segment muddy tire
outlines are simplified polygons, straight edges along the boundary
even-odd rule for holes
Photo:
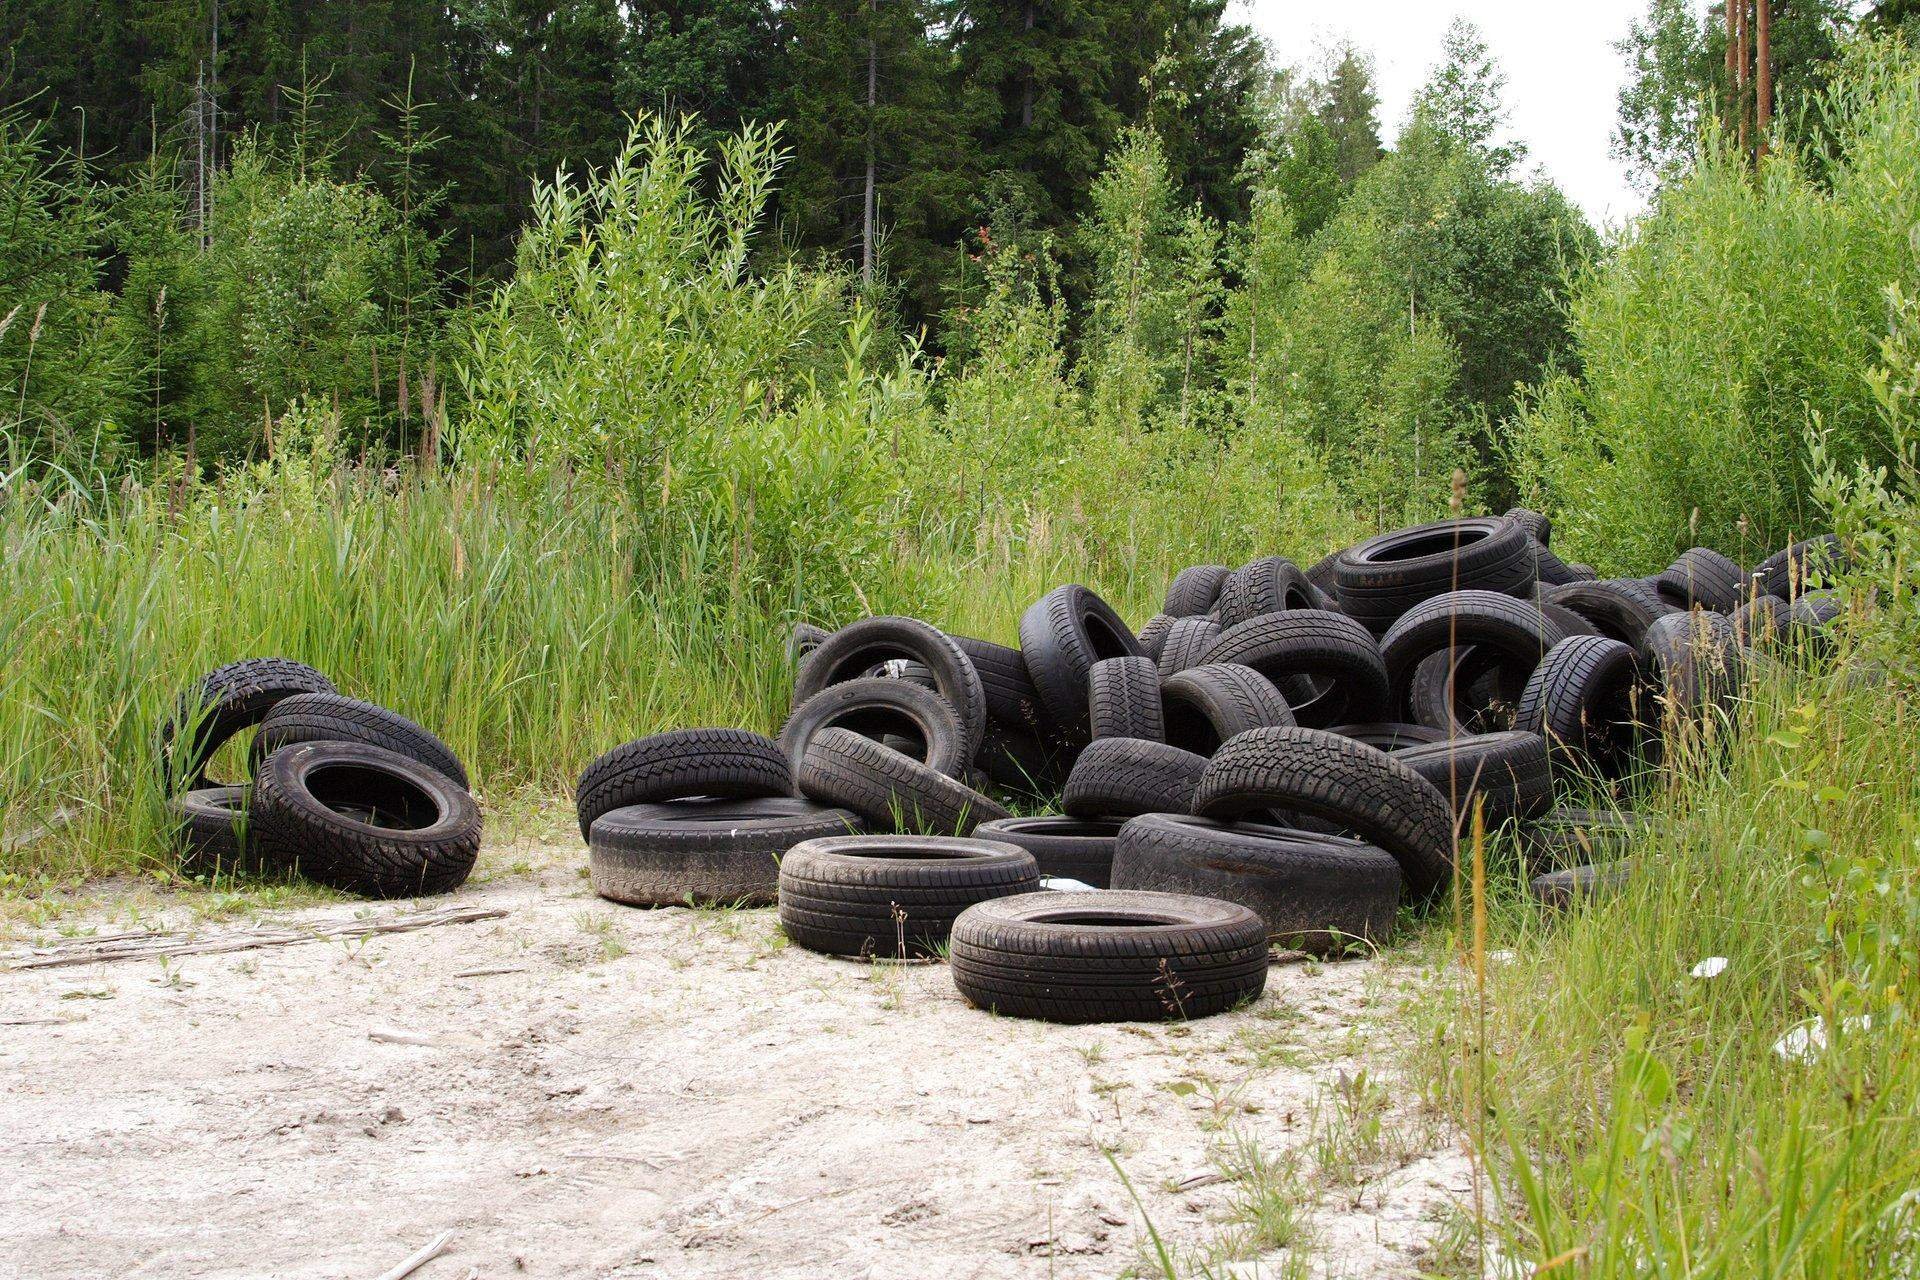
[[[1233,571],[1226,565],[1197,565],[1181,570],[1169,585],[1163,601],[1163,613],[1176,618],[1205,616],[1213,609],[1224,585]]]
[[[1226,743],[1209,764],[1196,792],[1194,814],[1228,822],[1275,811],[1299,813],[1333,824],[1388,852],[1399,862],[1410,896],[1425,902],[1447,886],[1453,867],[1453,816],[1445,796],[1396,757],[1327,732],[1304,728],[1274,728],[1249,731]]]
[[[1207,664],[1236,663],[1254,669],[1284,693],[1297,724],[1321,728],[1339,722],[1381,719],[1386,711],[1389,686],[1381,648],[1364,626],[1338,613],[1307,609],[1258,617],[1223,631],[1206,652]]]
[[[1252,910],[1233,904],[1178,894],[1109,891],[1048,893],[996,899],[971,908],[953,924],[951,968],[956,988],[970,1004],[999,1014],[1068,1023],[1188,1020],[1224,1012],[1257,998],[1263,992],[1269,958],[1264,924]]]
[[[957,712],[938,693],[907,680],[865,677],[830,685],[797,706],[779,735],[779,746],[789,762],[801,759],[813,737],[824,728],[840,728],[886,744],[949,777],[960,777],[973,759]]]
[[[255,762],[282,747],[310,741],[347,741],[382,747],[417,760],[447,775],[464,788],[471,787],[468,775],[460,759],[446,743],[419,724],[377,704],[330,693],[299,694],[278,702],[262,722],[251,749]]]
[[[1263,920],[1269,938],[1281,945],[1321,955],[1337,954],[1357,944],[1378,945],[1390,937],[1401,896],[1402,876],[1397,861],[1380,849],[1348,838],[1252,823],[1228,825],[1194,817],[1158,814],[1134,818],[1123,827],[1113,865],[1114,888],[1182,893],[1236,903],[1254,910]]]
[[[603,814],[594,824],[588,842],[590,879],[596,893],[610,900],[636,906],[716,905],[769,906],[777,900],[778,860],[795,845],[807,840],[861,832],[857,815],[794,797],[741,800],[687,800],[632,806]]]
[[[1462,737],[1400,751],[1394,758],[1430,782],[1452,804],[1461,840],[1470,838],[1472,813],[1477,798],[1481,803],[1488,832],[1509,821],[1536,816],[1551,807],[1553,795],[1546,741],[1535,732],[1510,731]]]
[[[221,786],[187,791],[169,798],[165,807],[174,826],[174,841],[182,876],[211,878],[221,875],[254,875],[262,871],[249,813],[251,787],[244,786]]]
[[[312,741],[283,748],[266,757],[258,767],[251,805],[252,820],[263,866],[295,872],[330,887],[372,898],[399,898],[447,893],[465,881],[477,859],[482,833],[482,818],[473,796],[444,774],[398,753],[358,743]]]
[[[1162,682],[1161,689],[1165,741],[1203,757],[1210,757],[1228,740],[1249,729],[1297,724],[1289,705],[1271,681],[1252,668],[1237,664],[1220,663],[1191,667]]]
[[[1199,779],[1207,764],[1207,758],[1160,742],[1121,738],[1097,739],[1081,753],[1068,779],[1060,805],[1068,815],[1087,818],[1126,817],[1155,812],[1188,813]]]
[[[279,702],[302,693],[337,693],[331,681],[312,667],[286,658],[245,659],[213,670],[179,700],[174,716],[161,728],[160,749],[169,793],[207,787],[206,770],[217,750],[237,734],[260,724]]]
[[[1504,517],[1459,519],[1403,529],[1375,537],[1339,553],[1333,569],[1341,610],[1377,634],[1383,633],[1401,616],[1424,600],[1458,590],[1482,590],[1512,595],[1527,595],[1537,584],[1537,545],[1522,524]]]
[[[583,839],[588,838],[593,821],[606,812],[632,805],[696,798],[750,798],[793,795],[792,764],[776,742],[744,729],[681,729],[626,743],[603,754],[585,768],[576,787],[576,815]]]
[[[1132,738],[1158,742],[1164,740],[1161,683],[1154,660],[1145,656],[1104,659],[1094,664],[1089,675],[1089,723],[1093,739]]]
[[[946,946],[955,918],[969,907],[1004,896],[1036,893],[1040,876],[1033,856],[1024,850],[997,841],[911,836],[851,836],[811,840],[792,847],[781,861],[778,878],[779,919],[783,930],[796,945],[829,955],[901,958],[934,954]]]
[[[1034,856],[1041,876],[1075,879],[1099,889],[1110,887],[1117,838],[1124,821],[1120,819],[1089,819],[1069,817],[1014,817],[981,824],[974,833],[976,838],[1000,841],[1025,849]]]
[[[1048,713],[1071,744],[1083,744],[1091,740],[1089,717],[1089,678],[1092,666],[1101,659],[1142,655],[1141,644],[1111,606],[1084,586],[1067,585],[1050,592],[1026,611],[1020,623],[1021,651],[1026,667]]]
[[[827,728],[814,735],[796,770],[795,779],[802,794],[819,802],[853,811],[875,832],[917,831],[936,836],[965,836],[980,822],[1011,816],[1001,805],[974,789],[884,745],[842,729]]]

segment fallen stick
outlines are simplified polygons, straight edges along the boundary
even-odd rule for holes
[[[445,1231],[431,1240],[395,1267],[379,1276],[376,1280],[401,1280],[443,1252],[452,1237],[452,1231]]]
[[[465,978],[503,975],[527,972],[525,968],[520,966],[493,966],[476,968],[459,971],[451,975],[454,979]]]
[[[83,940],[6,955],[9,970],[40,969],[125,960],[201,954],[216,954],[339,938],[357,938],[412,931],[441,925],[473,922],[507,915],[505,909],[465,907],[438,911],[398,914],[379,921],[356,920],[318,927],[251,930],[206,938],[178,939],[177,935],[158,933],[145,940]]]

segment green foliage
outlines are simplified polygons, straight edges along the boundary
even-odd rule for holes
[[[1555,514],[1574,553],[1607,571],[1644,571],[1697,541],[1750,560],[1818,523],[1810,501],[1809,409],[1815,411],[1831,460],[1843,469],[1888,457],[1865,369],[1872,365],[1886,322],[1885,288],[1913,278],[1912,213],[1920,194],[1920,86],[1913,53],[1886,46],[1861,50],[1820,103],[1838,155],[1820,182],[1795,150],[1770,158],[1756,178],[1739,157],[1716,145],[1607,261],[1584,274],[1574,296],[1572,322],[1582,373],[1548,378],[1512,425],[1513,467],[1525,492]]]
[[[1413,110],[1429,127],[1485,158],[1488,171],[1495,177],[1504,177],[1527,156],[1524,145],[1503,137],[1507,115],[1504,99],[1506,76],[1492,56],[1477,28],[1463,17],[1455,17],[1443,37],[1442,62],[1416,97]]]

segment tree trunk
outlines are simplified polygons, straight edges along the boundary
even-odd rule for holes
[[[1756,0],[1756,158],[1764,158],[1767,153],[1773,94],[1770,46],[1770,14],[1771,0]]]
[[[1735,90],[1738,144],[1742,155],[1749,154],[1750,141],[1749,124],[1749,70],[1750,66],[1749,39],[1749,0],[1737,0]]]

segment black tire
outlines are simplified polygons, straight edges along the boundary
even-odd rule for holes
[[[842,729],[828,728],[815,734],[794,773],[800,792],[819,802],[853,811],[876,832],[919,831],[938,836],[968,835],[979,822],[1011,816],[1001,805],[970,787],[884,745]]]
[[[1560,639],[1576,636],[1600,635],[1600,631],[1581,615],[1564,606],[1543,600],[1539,600],[1535,603],[1545,619],[1556,631]]]
[[[278,702],[262,721],[251,749],[255,762],[279,748],[307,741],[352,741],[382,747],[417,760],[447,775],[464,788],[471,788],[468,775],[460,759],[446,743],[419,724],[378,704],[329,693],[300,694]]]
[[[789,662],[797,668],[832,634],[830,630],[801,620],[794,624],[789,636],[786,649]]]
[[[482,817],[473,796],[443,773],[406,756],[374,746],[348,742],[308,742],[282,748],[259,762],[251,803],[252,820],[263,866],[294,872],[336,889],[374,898],[425,896],[449,892],[465,881],[477,859],[482,835]]]
[[[1736,562],[1708,548],[1696,547],[1684,552],[1654,580],[1655,588],[1666,602],[1677,608],[1701,608],[1729,615],[1746,595],[1747,574]]]
[[[798,705],[779,734],[779,747],[788,761],[800,760],[814,735],[824,728],[837,727],[886,744],[949,777],[960,777],[973,760],[958,713],[938,693],[907,680],[865,677],[830,685]]]
[[[821,643],[797,675],[792,699],[795,708],[830,685],[865,676],[884,662],[903,660],[924,665],[936,691],[952,706],[960,718],[968,757],[979,748],[987,717],[986,695],[982,679],[970,658],[956,640],[921,620],[895,616],[870,617],[846,626]]]
[[[1765,592],[1791,601],[1819,586],[1828,585],[1831,576],[1847,567],[1849,560],[1843,544],[1837,536],[1829,534],[1796,543],[1767,557],[1753,570]]]
[[[981,824],[974,833],[976,838],[1000,841],[1025,849],[1034,856],[1041,876],[1073,879],[1103,890],[1110,886],[1117,837],[1123,825],[1123,819],[1090,819],[1070,817],[1012,817]]]
[[[1161,682],[1165,742],[1203,757],[1210,757],[1224,742],[1254,727],[1289,726],[1297,723],[1286,700],[1269,679],[1247,666],[1228,663],[1218,663],[1189,668]]]
[[[1599,901],[1616,896],[1630,883],[1633,865],[1625,860],[1601,865],[1578,866],[1536,876],[1529,884],[1530,895],[1544,907],[1552,909],[1569,909],[1579,904]]]
[[[1389,685],[1392,714],[1403,718],[1410,710],[1410,692],[1415,670],[1421,661],[1454,645],[1472,645],[1476,658],[1499,659],[1501,666],[1523,683],[1561,635],[1532,603],[1490,591],[1468,590],[1432,597],[1411,610],[1393,625],[1381,642],[1380,650]]]
[[[1555,645],[1530,677],[1515,714],[1514,728],[1543,736],[1551,759],[1576,771],[1593,770],[1603,777],[1618,777],[1632,762],[1643,719],[1638,654],[1628,645],[1600,636],[1573,636]]]
[[[1218,619],[1223,629],[1229,629],[1263,615],[1318,608],[1318,596],[1308,578],[1291,560],[1276,555],[1253,561],[1234,571],[1223,585],[1217,604]]]
[[[1010,792],[1036,799],[1045,798],[1057,793],[1070,767],[1070,757],[1056,742],[1045,741],[1016,729],[990,723],[980,751],[976,757],[976,765],[992,783]]]
[[[1158,742],[1164,740],[1161,683],[1155,663],[1151,658],[1140,656],[1104,659],[1094,664],[1089,675],[1089,723],[1093,739],[1132,738]]]
[[[332,681],[308,665],[279,657],[246,659],[216,668],[180,698],[174,716],[161,728],[160,750],[169,793],[210,787],[205,771],[217,750],[238,733],[258,725],[279,702],[302,693],[337,693]]]
[[[1104,1022],[1188,1020],[1224,1012],[1256,999],[1263,991],[1269,960],[1264,924],[1252,910],[1229,903],[1181,895],[1107,890],[997,898],[968,909],[952,926],[951,968],[956,988],[970,1004],[999,1014],[1073,1024]]]
[[[1656,620],[1648,629],[1640,649],[1640,660],[1672,713],[1689,718],[1711,707],[1726,707],[1742,680],[1743,653],[1730,619],[1718,613],[1694,610],[1670,614]]]
[[[1204,616],[1212,610],[1232,570],[1227,565],[1194,565],[1180,571],[1168,587],[1163,604],[1163,613],[1177,618]]]
[[[1453,806],[1461,840],[1469,838],[1475,799],[1481,802],[1486,830],[1490,831],[1512,820],[1533,817],[1552,807],[1553,794],[1546,741],[1535,732],[1510,731],[1454,738],[1444,742],[1408,748],[1393,757],[1431,783]]]
[[[1842,613],[1842,603],[1837,591],[1818,590],[1802,594],[1792,601],[1788,610],[1787,625],[1794,630],[1809,635],[1818,635],[1827,631]]]
[[[1457,590],[1483,590],[1511,595],[1528,595],[1537,583],[1537,545],[1520,523],[1504,518],[1469,518],[1407,528],[1370,539],[1341,553],[1335,563],[1335,581],[1342,610],[1377,634],[1384,633],[1398,618],[1426,599]]]
[[[1040,875],[1032,854],[999,841],[911,836],[852,836],[811,840],[792,847],[781,861],[778,879],[779,917],[783,931],[800,947],[831,955],[900,958],[932,954],[944,948],[956,917],[969,907],[1004,896],[1035,893]]]
[[[610,900],[636,906],[719,905],[770,906],[777,900],[778,861],[791,847],[806,840],[858,833],[863,829],[857,815],[797,798],[687,800],[632,806],[603,814],[594,824],[588,842],[590,880],[597,894]]]
[[[1070,743],[1081,744],[1091,740],[1088,679],[1093,664],[1101,659],[1143,655],[1140,643],[1114,609],[1089,589],[1074,583],[1054,589],[1028,609],[1020,622],[1021,654],[1046,710]]]
[[[1514,507],[1505,512],[1502,518],[1514,521],[1522,526],[1530,537],[1543,549],[1550,545],[1552,529],[1551,519],[1543,513],[1523,507]]]
[[[1208,765],[1196,793],[1193,811],[1198,816],[1230,821],[1265,812],[1294,812],[1333,823],[1392,854],[1401,866],[1410,895],[1423,902],[1446,887],[1453,868],[1453,816],[1445,796],[1396,757],[1325,731],[1303,728],[1269,728],[1249,731],[1228,742]]]
[[[220,786],[191,790],[168,798],[166,806],[169,818],[174,825],[174,839],[181,875],[212,879],[220,875],[253,875],[262,871],[249,813],[251,788],[247,786]]]
[[[620,745],[596,758],[582,772],[576,788],[576,813],[583,840],[589,836],[593,821],[606,812],[637,804],[700,798],[748,798],[793,795],[792,764],[777,743],[762,735],[739,728],[675,730]]]
[[[1305,575],[1321,597],[1321,608],[1338,609],[1337,594],[1336,565],[1341,552],[1335,550],[1305,569]]]
[[[989,722],[1041,738],[1058,737],[1058,730],[1045,710],[1038,691],[1033,684],[1019,649],[996,643],[963,636],[952,636],[955,642],[972,662],[983,688]]]
[[[1571,583],[1544,591],[1543,598],[1548,602],[1568,609],[1587,620],[1599,634],[1638,648],[1649,625],[1657,618],[1675,611],[1654,589],[1639,579],[1604,579]]]
[[[1743,646],[1749,649],[1771,645],[1777,639],[1789,616],[1789,605],[1782,598],[1769,594],[1757,594],[1739,606],[1731,616],[1736,637]]]
[[[1525,667],[1505,661],[1497,651],[1481,651],[1470,645],[1430,654],[1417,665],[1407,695],[1406,713],[1410,721],[1437,731],[1444,737],[1499,731],[1512,727],[1514,713],[1530,673]]]
[[[1157,741],[1107,737],[1089,744],[1075,763],[1062,796],[1061,807],[1067,814],[1078,817],[1128,817],[1151,812],[1188,812],[1207,758]]]
[[[1144,655],[1157,661],[1165,645],[1167,634],[1175,619],[1172,615],[1163,613],[1155,615],[1142,628],[1138,636]]]
[[[1658,828],[1651,818],[1629,810],[1597,810],[1562,805],[1522,825],[1522,845],[1532,869],[1553,869],[1609,862],[1623,858]]]
[[[1301,610],[1258,617],[1224,631],[1207,651],[1207,664],[1235,663],[1252,668],[1284,692],[1296,723],[1313,728],[1344,722],[1382,719],[1387,706],[1388,680],[1380,646],[1364,626],[1340,614],[1319,610]]]
[[[1155,814],[1135,818],[1123,826],[1112,868],[1115,889],[1171,892],[1221,900],[1251,908],[1263,919],[1270,940],[1318,955],[1338,954],[1358,943],[1377,947],[1391,936],[1401,894],[1402,877],[1398,863],[1381,849],[1348,838],[1254,823],[1224,824],[1183,815]]]
[[[1426,725],[1402,722],[1368,722],[1337,726],[1328,731],[1364,744],[1391,755],[1411,747],[1444,741],[1447,735],[1441,731]]]
[[[1167,637],[1157,661],[1157,667],[1163,681],[1184,670],[1204,664],[1207,651],[1221,633],[1218,623],[1209,618],[1179,618],[1169,629]]]

